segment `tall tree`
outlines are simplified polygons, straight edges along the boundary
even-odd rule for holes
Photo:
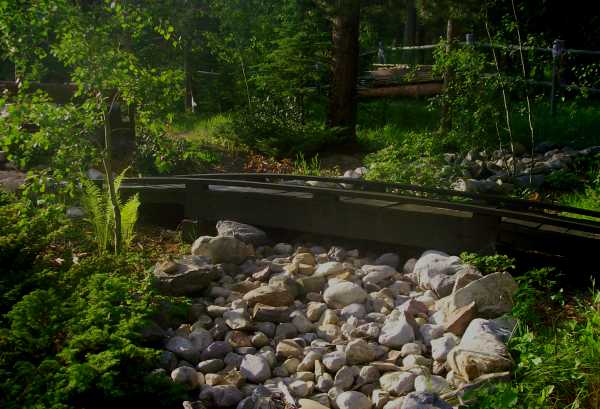
[[[339,127],[347,139],[352,140],[356,137],[357,91],[356,85],[359,67],[359,40],[361,0],[337,0],[332,23],[332,73],[330,89],[328,113],[328,126],[333,127]]]
[[[406,21],[404,29],[404,40],[403,42],[405,46],[412,46],[416,44],[417,24],[417,11],[416,7],[415,0],[406,0]]]

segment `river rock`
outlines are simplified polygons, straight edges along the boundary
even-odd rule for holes
[[[197,257],[185,257],[176,262],[158,263],[154,270],[155,286],[162,294],[175,296],[192,295],[196,294],[206,289],[215,280],[224,274],[222,266],[209,264],[205,258]]]
[[[335,376],[334,381],[334,386],[341,388],[342,390],[346,390],[350,388],[354,383],[355,373],[351,366],[344,366],[338,370]]]
[[[398,254],[394,253],[386,253],[384,254],[383,254],[375,260],[374,264],[377,265],[384,265],[392,267],[393,269],[397,269],[400,264],[400,258]]]
[[[267,360],[261,356],[255,355],[245,355],[240,366],[240,371],[245,378],[249,381],[253,383],[258,383],[263,382],[271,377],[271,373],[270,366]]]
[[[446,402],[435,394],[431,393],[423,392],[412,392],[407,395],[404,399],[401,409],[452,409],[452,407]]]
[[[437,361],[441,362],[445,362],[447,356],[451,349],[455,347],[459,342],[459,340],[457,336],[451,333],[445,333],[442,337],[435,339],[431,341],[431,350],[432,358]]]
[[[227,263],[240,264],[249,257],[254,255],[254,251],[252,245],[243,242],[233,237],[222,236],[212,237],[203,236],[197,239],[192,246],[192,255],[209,257],[213,263]]]
[[[454,373],[467,381],[471,381],[482,375],[497,372],[502,372],[510,369],[513,365],[512,358],[505,343],[511,334],[513,323],[502,320],[495,320],[475,319],[470,323],[459,344],[448,353],[447,360],[449,367]]]
[[[402,371],[392,372],[384,374],[380,379],[380,384],[383,390],[388,392],[397,396],[402,395],[411,391],[414,389],[414,383],[416,376],[412,372]]]
[[[350,365],[354,365],[367,363],[375,360],[376,354],[374,348],[363,339],[356,339],[349,342],[346,347],[345,351],[346,357],[346,362]]]
[[[335,402],[339,409],[371,409],[372,403],[369,398],[362,393],[355,391],[348,391],[339,394],[335,400]]]
[[[232,346],[228,343],[224,341],[215,341],[209,345],[201,354],[201,360],[216,359],[221,359],[225,357],[229,353],[233,351]]]
[[[346,364],[346,354],[341,351],[334,351],[323,355],[322,360],[323,365],[327,368],[328,371],[332,373],[336,373],[340,368]]]
[[[366,275],[362,279],[365,284],[378,284],[393,277],[397,272],[394,268],[387,265],[362,265],[362,270]]]
[[[342,273],[345,269],[342,263],[335,261],[331,261],[333,262],[329,262],[318,264],[316,269],[313,275],[320,276],[329,276],[337,274]]]
[[[283,307],[291,305],[294,301],[294,297],[286,287],[282,286],[262,286],[245,294],[243,298],[251,307],[258,303],[274,307]]]
[[[241,391],[237,387],[230,385],[220,385],[212,387],[212,393],[211,393],[213,401],[217,407],[222,408],[228,408],[237,405],[244,397]]]
[[[350,304],[357,303],[362,303],[367,299],[367,294],[365,290],[359,286],[349,281],[341,281],[327,288],[323,295],[325,302],[330,306],[334,308],[342,308]]]
[[[196,389],[201,383],[201,379],[202,374],[200,374],[193,368],[185,366],[177,368],[171,372],[171,378],[175,383],[183,385],[186,389],[191,390]]]
[[[434,290],[440,297],[448,295],[451,291],[454,284],[455,278],[451,277],[462,268],[463,264],[459,257],[453,256],[449,256],[444,253],[436,251],[426,251],[416,262],[414,268],[414,272],[421,288]]]
[[[416,392],[425,392],[434,393],[440,395],[450,390],[450,386],[444,377],[434,375],[428,376],[420,375],[415,379],[415,383],[414,387]]]
[[[204,374],[212,373],[216,373],[223,369],[225,365],[224,361],[220,359],[212,359],[199,362],[195,369]]]
[[[381,329],[378,341],[381,344],[393,348],[400,348],[405,344],[415,340],[415,333],[413,328],[406,319],[406,317],[403,317],[397,320],[388,320]]]
[[[166,345],[166,349],[172,352],[178,356],[182,359],[194,363],[199,361],[200,355],[200,350],[194,347],[191,341],[186,338],[179,336],[174,336],[168,340]]]
[[[218,221],[216,227],[219,236],[224,236],[233,237],[245,243],[257,246],[264,245],[267,241],[267,236],[265,232],[253,226],[233,221]]]

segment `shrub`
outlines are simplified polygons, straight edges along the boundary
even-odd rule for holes
[[[324,125],[311,122],[305,122],[301,111],[295,102],[293,97],[276,99],[271,98],[253,99],[252,108],[235,115],[233,123],[234,134],[240,143],[244,144],[256,151],[277,157],[293,157],[300,153],[310,156],[325,146],[333,144],[339,140],[338,130],[327,129]]]

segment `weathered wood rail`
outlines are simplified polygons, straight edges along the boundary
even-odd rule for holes
[[[407,185],[370,182],[354,179],[268,174],[213,174],[209,175],[185,175],[174,177],[154,177],[125,180],[121,189],[127,194],[139,193],[143,204],[165,205],[174,204],[181,206],[188,227],[221,219],[230,219],[268,228],[275,228],[350,239],[370,241],[416,249],[436,248],[454,254],[464,251],[473,251],[487,253],[503,248],[556,256],[573,263],[574,268],[597,269],[592,254],[600,249],[600,212],[591,211],[491,195],[478,195]],[[578,219],[567,215],[596,217],[598,221]],[[166,215],[166,205],[160,214]],[[306,181],[312,181],[313,186],[306,185]]]

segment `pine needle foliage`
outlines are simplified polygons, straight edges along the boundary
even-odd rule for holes
[[[115,227],[114,218],[114,214],[109,194],[107,189],[102,189],[89,179],[83,177],[82,182],[83,191],[82,204],[88,213],[87,221],[92,227],[99,255],[105,254],[109,248],[114,248],[114,231]],[[123,239],[123,246],[126,248],[130,246],[132,241],[135,236],[134,232],[134,228],[138,218],[138,211],[140,204],[139,195],[137,194],[128,199],[123,205],[119,192],[121,184],[127,170],[126,168],[122,173],[115,178],[115,189],[117,197],[117,203],[121,210],[122,223],[121,227],[121,231]]]

